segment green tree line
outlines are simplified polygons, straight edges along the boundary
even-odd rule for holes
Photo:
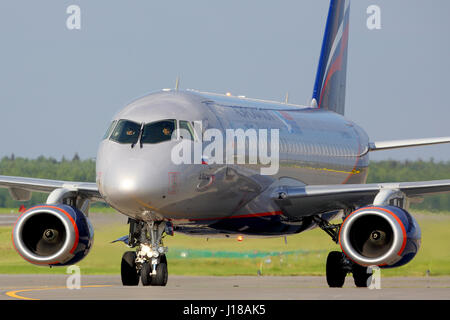
[[[95,160],[92,159],[80,160],[78,154],[75,154],[71,161],[64,158],[59,161],[54,158],[41,156],[36,159],[30,159],[12,156],[10,157],[3,157],[0,162],[0,175],[17,176],[38,178],[60,180],[90,182],[95,182]],[[43,193],[33,192],[31,200],[23,202],[14,201],[9,194],[8,189],[0,189],[0,207],[7,208],[16,208],[23,204],[26,208],[38,204],[45,203],[48,194]]]
[[[444,162],[435,162],[432,158],[428,161],[419,160],[415,161],[397,161],[393,160],[377,161],[370,162],[367,183],[392,182],[399,182],[422,181],[446,179],[450,179],[450,161]],[[444,194],[428,195],[423,198],[423,202],[419,203],[412,203],[411,208],[416,209],[434,211],[450,211],[450,193]]]
[[[42,156],[36,159],[29,159],[11,156],[2,158],[0,162],[0,175],[20,176],[60,180],[76,181],[95,182],[95,160],[91,159],[81,160],[77,154],[70,160],[64,159],[58,160]],[[450,179],[450,161],[446,162],[436,162],[432,159],[429,161],[397,161],[393,160],[379,161],[371,161],[367,183],[387,182],[433,180],[444,179]],[[412,208],[417,209],[437,211],[450,211],[450,194],[440,194],[440,195],[425,196],[423,203],[413,204]],[[0,189],[0,207],[15,208],[23,204],[27,207],[37,204],[45,202],[47,195],[40,193],[33,193],[31,200],[24,202],[20,202],[12,200],[7,189]]]

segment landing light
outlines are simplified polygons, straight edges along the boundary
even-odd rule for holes
[[[243,242],[244,238],[242,235],[238,235],[240,236],[237,236],[237,241],[241,242],[242,240]]]
[[[135,184],[133,180],[131,179],[123,179],[120,184],[123,191],[131,191],[134,187]]]

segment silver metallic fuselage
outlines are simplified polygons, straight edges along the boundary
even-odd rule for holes
[[[260,175],[260,168],[268,165],[256,164],[225,164],[198,164],[174,164],[171,158],[171,149],[180,142],[175,140],[133,147],[105,139],[100,144],[97,157],[97,183],[101,194],[110,205],[124,214],[139,220],[167,219],[175,225],[186,226],[207,226],[218,222],[224,224],[215,230],[246,233],[249,226],[227,226],[229,218],[277,217],[283,221],[282,211],[270,200],[270,194],[278,185],[298,185],[364,183],[366,179],[368,162],[367,148],[369,143],[367,135],[360,127],[335,112],[287,104],[190,91],[169,91],[154,92],[131,103],[118,113],[113,120],[125,119],[140,123],[148,123],[159,120],[172,119],[202,122],[203,130],[214,128],[224,133],[226,129],[279,129],[279,169],[276,175]],[[257,227],[251,234],[272,234]],[[293,231],[280,230],[273,233],[300,232],[298,228]]]

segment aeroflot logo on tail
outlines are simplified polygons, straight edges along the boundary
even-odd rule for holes
[[[187,139],[179,139],[180,142],[173,147],[171,151],[171,159],[173,163],[177,165],[184,164],[247,164],[260,166],[260,175],[273,175],[278,173],[279,167],[279,129],[273,129],[227,129],[225,131],[225,138],[222,130],[211,128],[202,131],[202,121],[194,121],[194,130],[198,137],[203,133],[203,139],[195,139],[194,141]],[[189,132],[185,129],[180,129],[179,132],[173,132],[173,138],[190,136]]]

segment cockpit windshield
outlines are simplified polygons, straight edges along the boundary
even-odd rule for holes
[[[114,121],[106,135],[107,138],[110,135],[109,139],[122,144],[131,144],[132,149],[137,143],[142,147],[143,144],[154,144],[172,140],[185,139],[194,140],[194,135],[191,123],[183,120],[179,121],[179,129],[177,126],[177,120],[173,119],[169,119],[157,121],[145,124],[142,124],[128,120],[123,119],[116,121]],[[178,128],[180,133],[175,133]],[[112,130],[112,134],[108,133]]]
[[[123,120],[119,120],[110,138],[112,140],[121,143],[128,143],[133,144],[137,143],[139,136],[140,132],[141,124],[127,120],[121,119]]]
[[[180,120],[179,123],[180,134],[180,138],[194,140],[194,136],[192,126],[188,121]]]
[[[114,127],[117,122],[115,119],[110,125],[107,130],[104,136],[103,135],[103,139],[105,139],[109,138],[109,137],[111,133],[114,128]]]
[[[172,134],[176,128],[176,120],[171,119],[169,120],[165,120],[154,122],[144,125],[141,140],[142,143],[146,143],[153,144],[171,140],[172,138]]]

